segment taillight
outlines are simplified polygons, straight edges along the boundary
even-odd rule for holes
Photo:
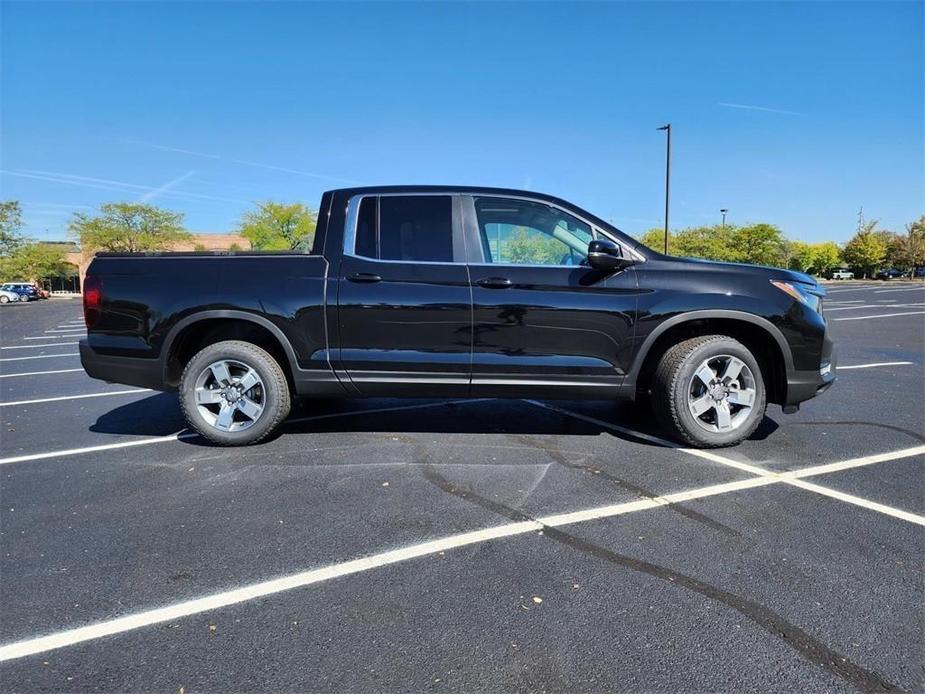
[[[83,299],[84,315],[86,326],[89,330],[95,324],[101,315],[102,299],[102,282],[100,278],[89,276],[85,278],[83,285]]]

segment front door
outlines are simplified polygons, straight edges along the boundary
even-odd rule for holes
[[[352,199],[348,211],[346,245],[338,276],[339,366],[362,395],[467,396],[469,391],[472,332],[471,299],[462,230],[456,222],[458,198],[450,195],[372,195]]]
[[[480,396],[613,397],[624,379],[630,356],[637,297],[636,277],[632,267],[617,273],[603,273],[585,265],[588,244],[598,232],[587,223],[557,207],[538,201],[490,196],[466,198],[470,238],[481,250],[482,262],[470,264],[473,299],[474,342],[473,347],[472,394]]]

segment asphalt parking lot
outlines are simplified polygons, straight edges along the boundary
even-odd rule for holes
[[[76,341],[83,333],[78,300],[54,300],[0,309],[0,686],[7,691],[63,690],[508,691],[766,691],[923,689],[925,511],[925,285],[900,282],[831,284],[825,311],[837,342],[840,377],[832,389],[790,416],[773,407],[752,439],[733,449],[699,453],[667,444],[639,406],[604,402],[364,400],[302,403],[279,436],[257,447],[219,450],[184,432],[175,396],[93,381],[80,370]]]

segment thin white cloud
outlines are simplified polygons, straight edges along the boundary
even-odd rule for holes
[[[45,181],[82,187],[126,193],[142,194],[158,191],[158,186],[149,186],[120,181],[49,171],[22,169],[15,170],[0,170],[4,175]],[[159,193],[165,197],[187,200],[210,200],[240,204],[251,204],[247,201],[230,198],[183,191],[166,190],[168,191]]]
[[[148,191],[139,198],[139,202],[147,202],[171,190],[184,181],[195,175],[195,170],[191,170],[153,190]]]
[[[336,182],[352,184],[356,181],[340,177],[266,164],[242,159],[222,157],[218,155],[142,141],[134,140],[127,140],[126,142],[159,150],[172,152],[219,161],[225,161],[241,165],[314,178]]]
[[[733,103],[721,102],[717,104],[722,107],[746,110],[750,110],[787,115],[806,115],[801,113],[792,111],[772,108],[752,105]]]

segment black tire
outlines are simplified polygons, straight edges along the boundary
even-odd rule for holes
[[[272,433],[288,416],[291,406],[291,395],[286,377],[280,365],[273,356],[263,349],[249,342],[229,340],[212,344],[198,352],[185,367],[179,383],[179,399],[182,412],[189,426],[209,441],[222,446],[238,446],[256,443]],[[197,400],[197,381],[202,377],[210,378],[205,373],[212,364],[225,361],[252,369],[260,379],[259,385],[246,392],[255,399],[259,396],[263,410],[248,425],[246,416],[233,414],[239,420],[232,425],[247,426],[238,430],[221,430],[216,424],[206,419],[209,413],[203,413]],[[223,403],[215,405],[213,409],[225,407]],[[218,388],[208,388],[216,392],[223,392]]]
[[[720,335],[707,335],[686,340],[673,346],[662,356],[653,378],[652,404],[657,420],[675,438],[696,448],[712,448],[736,445],[751,435],[763,419],[767,405],[765,383],[757,360],[744,345],[731,337]],[[704,363],[721,365],[738,359],[748,368],[743,368],[731,388],[717,381],[717,404],[732,412],[734,427],[726,431],[719,431],[719,409],[706,410],[699,418],[690,408],[698,405],[693,401],[713,393],[696,374]],[[723,406],[722,392],[751,391],[752,404],[746,407],[727,399]],[[737,393],[733,392],[732,398],[743,399]],[[697,389],[702,389],[703,393],[697,396]]]

